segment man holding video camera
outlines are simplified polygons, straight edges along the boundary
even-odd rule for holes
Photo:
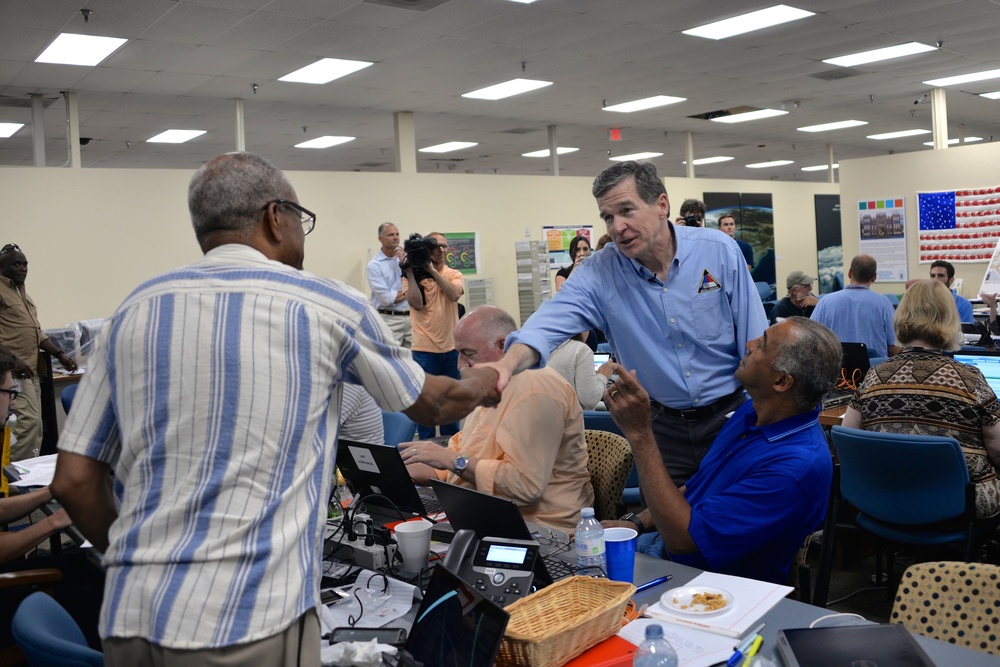
[[[454,331],[458,321],[457,302],[464,292],[463,274],[445,264],[445,254],[448,243],[444,234],[433,232],[423,237],[415,233],[404,243],[405,257],[400,266],[405,272],[404,287],[411,312],[413,359],[428,373],[459,378],[458,355],[454,341]],[[418,437],[422,440],[434,438],[435,428],[418,424]],[[453,435],[459,431],[459,423],[440,425],[441,436]]]

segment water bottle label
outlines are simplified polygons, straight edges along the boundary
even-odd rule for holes
[[[590,557],[599,556],[605,553],[605,544],[603,536],[598,538],[589,538],[576,541],[576,549],[578,557]]]

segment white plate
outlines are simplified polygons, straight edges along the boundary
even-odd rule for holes
[[[689,616],[707,616],[721,614],[731,609],[734,602],[733,595],[722,589],[706,586],[686,586],[669,590],[661,596],[660,602],[664,609],[677,614]],[[692,600],[696,594],[704,594],[707,593],[721,595],[725,599],[726,605],[717,609],[706,609],[702,604],[692,604]]]

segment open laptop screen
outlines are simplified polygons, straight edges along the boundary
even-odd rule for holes
[[[959,352],[955,352],[953,356],[955,360],[978,368],[983,374],[986,380],[995,393],[1000,397],[1000,354],[983,352],[971,352],[967,353]]]

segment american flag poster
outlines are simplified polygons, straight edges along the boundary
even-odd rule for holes
[[[952,262],[983,262],[991,259],[1000,236],[1000,187],[917,193],[919,222],[919,263],[927,263],[942,259]]]

